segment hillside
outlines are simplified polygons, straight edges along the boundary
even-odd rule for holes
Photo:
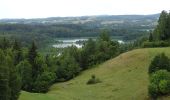
[[[22,92],[19,100],[126,100],[138,100],[147,100],[148,98],[147,94],[148,76],[147,72],[150,62],[156,54],[161,53],[163,52],[170,57],[170,48],[152,48],[148,49],[139,49],[124,53],[115,58],[108,61],[100,65],[95,68],[88,70],[84,72],[79,76],[74,79],[67,82],[61,83],[56,84],[51,87],[49,92],[46,94],[36,94],[24,92]],[[93,85],[86,85],[86,83],[93,73],[94,74],[103,82]],[[166,99],[168,100],[168,96]]]

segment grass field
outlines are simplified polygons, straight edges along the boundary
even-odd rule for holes
[[[170,57],[170,48],[153,48],[151,49],[139,49],[124,53],[119,56],[104,63],[92,69],[90,69],[82,73],[77,77],[67,82],[55,84],[51,87],[49,92],[45,94],[37,94],[25,92],[23,91],[20,96],[19,100],[148,100],[148,93],[147,89],[148,83],[148,75],[147,73],[150,62],[156,54],[164,52],[164,53]],[[103,82],[93,85],[86,85],[86,82],[90,79],[92,74],[94,74]],[[170,97],[163,97],[165,98],[161,98],[161,100],[170,100]]]

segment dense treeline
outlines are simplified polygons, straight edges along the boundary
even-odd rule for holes
[[[37,49],[36,42],[32,42],[31,46],[28,47],[30,48],[23,47],[22,48],[21,43],[16,40],[9,40],[5,38],[0,39],[0,60],[1,58],[0,67],[1,71],[0,78],[1,84],[0,82],[0,87],[2,91],[0,91],[0,95],[3,100],[15,100],[17,99],[19,95],[20,89],[31,92],[47,92],[49,87],[54,83],[57,82],[66,81],[71,79],[78,75],[81,71],[85,70],[116,56],[120,53],[120,45],[119,43],[115,41],[111,41],[110,37],[107,31],[103,31],[97,39],[97,40],[90,39],[86,42],[85,42],[83,47],[80,49],[74,46],[64,48],[60,54],[49,54],[45,55],[45,56],[39,53]]]
[[[0,42],[0,47],[1,63],[0,78],[1,84],[0,82],[1,90],[3,91],[0,91],[2,95],[3,100],[15,100],[17,99],[19,95],[20,89],[32,92],[46,92],[51,84],[55,81],[56,78],[55,71],[51,66],[53,66],[54,63],[50,64],[49,65],[50,61],[48,63],[47,60],[51,59],[48,57],[44,57],[40,54],[37,51],[37,49],[35,43],[33,42],[30,48],[25,48],[21,47],[20,42],[19,42],[15,40],[14,42],[9,40],[5,38],[2,38]]]
[[[154,41],[159,40],[169,40],[170,38],[170,13],[165,12],[167,11],[162,11],[162,12],[158,21],[158,24],[153,33],[153,36],[149,36],[154,38],[153,39]],[[152,41],[152,38],[151,39]]]
[[[109,34],[109,35],[117,37],[124,40],[131,40],[136,39],[136,38],[147,34],[146,30],[144,29],[145,30],[138,28],[140,29],[129,28],[123,28],[117,27],[119,28],[113,28],[116,26],[111,27],[97,26],[95,24],[95,26],[88,24],[89,25],[79,24],[53,24],[49,25],[39,24],[0,24],[0,35],[3,35],[12,38],[16,38],[21,41],[23,45],[29,46],[32,40],[35,40],[38,45],[38,47],[40,47],[45,46],[42,44],[47,44],[54,41],[50,41],[57,37],[58,38],[65,37],[63,38],[72,37],[94,37],[99,36],[99,34],[101,31],[102,30],[106,28],[106,29],[110,31]]]
[[[1,38],[0,45],[0,99],[3,100],[17,100],[19,96],[21,85],[21,79],[19,75],[18,74],[17,69],[15,65],[15,61],[14,59],[17,55],[13,49],[8,47],[10,47],[9,41],[7,39],[3,38],[2,40]]]
[[[161,12],[160,17],[158,21],[158,25],[156,27],[153,31],[150,31],[150,33],[147,37],[147,35],[141,37],[137,39],[132,43],[128,44],[129,46],[132,45],[132,48],[141,48],[145,47],[143,48],[154,47],[166,47],[170,46],[170,13],[165,12],[167,11],[162,11],[162,14]]]
[[[167,11],[162,11],[162,13],[161,13],[158,21],[158,25],[156,27],[153,32],[151,32],[149,36],[148,41],[143,42],[142,48],[143,47],[165,47],[170,46],[170,13],[165,12]]]

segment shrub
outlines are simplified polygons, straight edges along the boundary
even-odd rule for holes
[[[87,84],[94,84],[102,82],[97,78],[94,76],[96,75],[92,75],[91,77],[92,78],[88,80]]]
[[[159,84],[159,88],[161,93],[166,94],[170,92],[170,88],[169,84],[170,86],[170,81],[168,80],[161,80]]]
[[[170,46],[170,44],[168,42],[164,41],[157,41],[155,42],[144,42],[142,45],[142,47],[146,48],[153,47],[166,47]]]
[[[35,89],[34,87],[33,91],[36,92],[47,92],[52,83],[54,82],[56,77],[55,78],[55,73],[49,72],[43,72],[42,74],[38,76],[34,84]]]
[[[148,88],[149,96],[153,98],[157,98],[157,97],[159,94],[158,86],[156,84],[150,83]]]
[[[150,83],[148,89],[149,94],[152,98],[156,98],[161,95],[164,95],[170,93],[170,72],[169,72],[165,70],[161,70],[157,71],[150,76]]]
[[[164,55],[166,54],[163,53],[161,54],[160,54],[154,57],[154,58],[149,67],[149,74],[153,73],[154,72],[159,70],[164,69],[168,71],[170,71],[170,61],[168,57]]]

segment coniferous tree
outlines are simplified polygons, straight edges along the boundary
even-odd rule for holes
[[[13,60],[11,56],[9,51],[5,51],[7,52],[5,53],[4,54],[2,50],[0,50],[0,73],[1,71],[0,76],[0,89],[1,87],[0,92],[0,98],[3,100],[17,100],[19,96],[20,92],[21,83],[20,78],[18,75],[16,67],[14,65]]]
[[[23,60],[23,56],[21,46],[17,40],[15,40],[13,46],[12,51],[13,49],[14,57],[14,65],[16,65],[21,61]]]
[[[28,57],[30,64],[34,66],[34,62],[36,57],[37,57],[37,47],[34,41],[33,41],[31,46],[29,50]]]
[[[162,12],[158,21],[158,31],[160,35],[160,39],[162,40],[166,40],[167,36],[167,28],[166,30],[167,24],[167,15],[168,15],[166,11],[162,11]]]
[[[9,40],[4,37],[2,43],[2,48],[3,50],[9,48],[10,47],[10,43]]]
[[[80,66],[82,69],[86,69],[91,65],[95,63],[94,60],[95,62],[95,55],[94,57],[96,48],[95,43],[91,38],[89,39],[88,40],[84,45],[82,48],[82,50],[80,54]]]
[[[168,13],[167,24],[167,35],[170,39],[170,12]]]
[[[169,19],[168,21],[170,15],[165,11],[162,11],[159,18],[157,27],[155,28],[154,33],[154,40],[168,40],[170,37],[169,29],[168,29],[170,26],[169,27],[170,24],[167,23],[169,23]]]
[[[21,47],[18,41],[16,39],[13,44],[13,50],[20,50],[21,48]]]
[[[150,33],[149,38],[149,42],[152,42],[153,40],[153,35],[154,34]]]
[[[6,67],[5,55],[1,49],[0,50],[0,99],[3,100],[10,100],[10,95],[9,80],[9,69],[7,65]]]
[[[68,53],[67,55],[63,55],[65,56],[61,59],[60,63],[61,63],[57,70],[56,74],[57,74],[58,79],[62,79],[62,81],[68,80],[76,76],[80,71],[80,67],[79,67],[77,62],[76,61],[73,56],[72,56]]]
[[[37,52],[37,48],[34,41],[33,42],[30,49],[29,48],[28,58],[29,62],[32,66],[32,78],[35,80],[37,76],[38,69],[35,63],[35,60],[38,55]]]
[[[21,78],[22,84],[22,89],[27,91],[31,91],[32,89],[32,82],[33,84],[32,75],[32,65],[26,60],[22,61],[17,65],[17,67],[18,71]]]
[[[106,41],[110,41],[109,32],[108,30],[102,30],[100,35],[99,36],[99,40]]]
[[[6,58],[7,65],[9,68],[9,81],[10,95],[10,100],[17,100],[20,94],[21,86],[21,78],[20,78],[18,73],[17,70],[16,65],[15,67],[13,61],[12,56],[11,58],[8,54]]]

